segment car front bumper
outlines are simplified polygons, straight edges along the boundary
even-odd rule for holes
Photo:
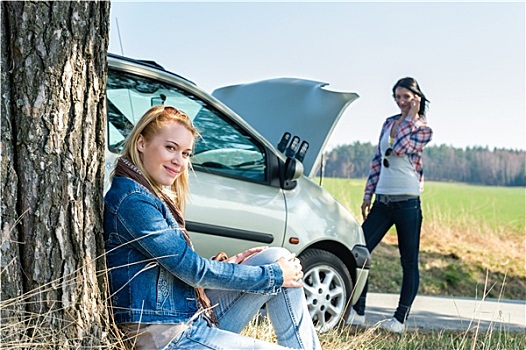
[[[369,272],[371,260],[371,256],[369,250],[365,246],[361,245],[357,245],[352,248],[352,253],[356,263],[355,280],[353,292],[351,298],[350,305],[354,305],[358,300],[364,288],[369,275]]]

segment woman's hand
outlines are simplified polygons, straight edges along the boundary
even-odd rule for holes
[[[268,246],[263,246],[259,247],[251,248],[241,253],[236,254],[236,255],[231,257],[226,260],[227,262],[239,264],[249,257],[264,250],[268,248]]]
[[[413,117],[414,119],[418,119],[420,109],[421,97],[417,95],[415,95],[413,99],[410,102],[410,109],[408,115]]]
[[[361,206],[362,217],[364,221],[366,220],[367,216],[370,211],[371,204],[371,200],[364,200]]]
[[[284,281],[282,287],[294,288],[298,288],[303,287],[303,273],[301,264],[298,258],[294,254],[290,254],[277,260],[277,262],[280,266],[282,270]]]

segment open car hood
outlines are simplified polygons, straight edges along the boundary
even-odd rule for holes
[[[304,141],[308,142],[308,149],[303,159],[304,174],[309,177],[314,176],[326,144],[334,128],[347,106],[359,97],[356,93],[339,92],[323,89],[329,84],[320,82],[294,78],[277,78],[252,83],[236,85],[219,88],[213,91],[212,95],[218,99],[239,115],[275,146],[287,155],[292,156],[293,152],[278,146],[285,132],[291,134],[291,140],[295,136],[299,137],[298,146]]]

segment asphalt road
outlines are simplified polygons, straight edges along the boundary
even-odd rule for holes
[[[526,301],[486,299],[482,300],[478,299],[451,297],[434,297],[417,295],[409,317],[406,323],[407,330],[415,329],[428,330],[465,330],[478,328],[479,331],[498,330],[503,330],[517,332],[526,332]],[[366,322],[367,326],[373,326],[380,321],[392,317],[398,302],[398,294],[368,293],[366,315]]]

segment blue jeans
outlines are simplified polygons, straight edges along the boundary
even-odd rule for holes
[[[205,319],[199,317],[193,322],[191,327],[187,330],[173,342],[166,347],[166,349],[283,349],[287,348],[298,349],[321,349],[319,341],[308,310],[303,288],[282,288],[280,292],[274,295],[268,294],[253,294],[236,291],[218,290],[207,290],[206,292],[213,305],[219,304],[214,310],[219,321],[218,327],[208,325]],[[280,346],[238,334],[248,325],[264,304],[277,337],[277,341]],[[250,259],[250,265],[260,265],[274,262],[287,252],[284,248],[270,248]]]
[[[391,227],[395,225],[397,234],[401,265],[402,265],[403,277],[398,307],[394,315],[397,320],[403,323],[409,314],[413,302],[417,294],[419,283],[419,269],[418,265],[420,237],[422,218],[421,204],[419,198],[414,198],[402,201],[394,202],[380,202],[377,197],[372,208],[366,219],[362,225],[366,241],[367,247],[371,253],[380,242]],[[368,287],[367,283],[358,301],[353,307],[359,315],[363,315],[365,311],[366,297]]]

